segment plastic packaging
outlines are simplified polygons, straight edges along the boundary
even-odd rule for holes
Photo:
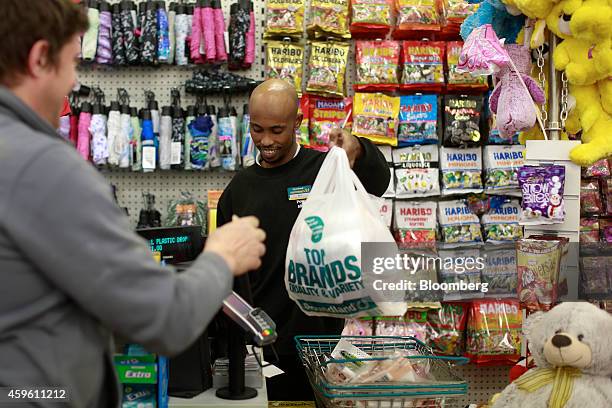
[[[503,194],[508,195],[521,196],[518,180],[518,171],[524,164],[524,146],[517,145],[515,146],[484,146],[484,153],[485,181],[485,192],[492,194]]]
[[[446,95],[444,98],[444,136],[443,145],[450,147],[460,147],[479,146],[482,142],[480,122],[483,105],[483,100],[482,96],[455,95]]]
[[[440,195],[438,161],[438,147],[434,145],[425,145],[394,149],[393,154],[393,159],[395,167],[395,174],[397,181],[395,195],[398,198],[404,198],[434,196]]]
[[[442,5],[440,0],[395,0],[395,5],[397,12],[397,20],[396,22],[397,28],[394,33],[394,37],[400,36],[405,33],[417,30],[440,31],[442,21],[443,23]]]
[[[309,62],[309,77],[306,88],[307,92],[330,97],[343,97],[345,94],[345,79],[346,69],[350,47],[348,43],[343,43],[331,41],[324,42],[320,41],[313,41],[311,44],[311,52]]]
[[[307,30],[311,37],[320,35],[327,36],[333,36],[344,39],[351,38],[349,27],[349,0],[312,0],[310,6],[310,19]]]
[[[402,147],[407,146],[429,144],[438,144],[438,99],[437,95],[406,95],[400,97],[400,107],[398,131],[398,146]]]
[[[298,143],[303,146],[309,146],[310,144],[309,128],[310,114],[310,108],[309,99],[308,95],[302,95],[298,107],[298,114],[302,114],[302,120],[299,127],[296,130],[296,138]]]
[[[482,153],[479,147],[463,149],[440,147],[440,163],[442,182],[442,195],[447,195],[482,192],[483,188],[481,176],[482,168]]]
[[[293,85],[298,93],[298,95],[302,95],[303,62],[304,64],[304,49],[303,45],[291,43],[286,41],[268,41],[266,44],[266,63],[265,74],[266,78],[276,78],[285,80]]]
[[[519,225],[519,221],[521,210],[518,200],[505,199],[502,197],[496,197],[500,200],[495,200],[488,212],[482,216],[482,222],[485,241],[489,243],[494,243],[513,242],[518,240],[523,237],[523,228]]]
[[[514,245],[504,245],[497,248],[485,247],[484,251],[486,251],[485,266],[481,274],[482,282],[487,284],[488,290],[484,297],[499,298],[507,297],[516,298],[517,294],[518,277],[517,272],[517,252]]]
[[[440,201],[438,204],[438,216],[441,232],[442,241],[446,244],[445,247],[450,247],[475,244],[483,242],[480,226],[480,222],[476,214],[473,213],[464,200],[457,200],[453,201]]]
[[[581,181],[580,194],[580,206],[581,214],[587,216],[600,215],[604,213],[604,207],[601,198],[599,182],[597,179],[584,179]]]
[[[352,131],[353,135],[369,139],[375,143],[397,146],[396,131],[400,105],[400,97],[395,97],[387,96],[383,94],[377,94],[355,93],[354,100],[353,124]]]
[[[397,73],[398,69],[401,47],[399,42],[393,41],[356,41],[356,78],[354,89],[358,91],[391,91],[397,89],[399,85]]]
[[[401,248],[408,248],[415,247],[417,248],[430,247],[436,243],[436,202],[430,201],[396,201],[394,212],[394,231],[395,239]]]
[[[435,92],[439,92],[443,89],[445,80],[444,73],[445,43],[432,41],[404,41],[402,46],[403,50],[401,64],[402,71],[400,88],[403,90],[417,90]]]
[[[329,150],[330,134],[333,128],[342,126],[342,124],[347,123],[351,121],[352,101],[349,97],[342,100],[322,98],[313,96],[308,97],[309,104],[310,124],[310,147],[316,150],[325,151]]]
[[[391,27],[391,0],[351,0],[351,21],[350,30],[353,37],[368,38],[385,38]]]
[[[446,42],[446,61],[447,83],[447,90],[451,91],[472,90],[479,90],[486,91],[488,88],[486,76],[482,76],[472,75],[471,73],[459,70],[458,67],[460,54],[463,46],[463,42],[457,41]]]
[[[454,356],[460,356],[464,353],[465,347],[464,338],[466,329],[468,309],[468,305],[463,303],[445,302],[440,309],[427,311],[427,319],[430,331],[429,345],[433,348],[436,353]]]
[[[288,36],[290,37],[301,38],[304,28],[304,24],[305,0],[266,0],[266,17],[265,38]]]
[[[535,225],[560,223],[564,222],[565,216],[565,209],[563,196],[564,192],[565,172],[565,166],[551,165],[553,166],[524,166],[519,169],[518,179],[522,194],[522,207],[521,224],[526,225]]]
[[[439,280],[441,284],[448,284],[449,289],[443,291],[443,301],[452,301],[481,298],[485,295],[481,290],[481,272],[483,268],[475,262],[480,258],[480,250],[477,248],[461,248],[463,249],[440,250],[439,255],[442,260],[453,260],[453,262],[443,262],[440,267],[439,274]],[[452,289],[456,285],[461,285],[467,289]],[[472,263],[465,262],[472,259]],[[461,259],[465,260],[462,262],[458,261]]]
[[[518,242],[517,253],[518,288],[518,296],[522,307],[530,311],[545,311],[550,309],[557,302],[561,255],[561,249],[559,241],[549,241],[530,239],[523,239]]]

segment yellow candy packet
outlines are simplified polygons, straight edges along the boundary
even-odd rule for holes
[[[266,41],[266,56],[265,75],[266,79],[276,78],[285,80],[293,85],[296,89],[297,93],[301,96],[302,92],[303,63],[304,61],[304,45],[293,43],[286,41]]]
[[[313,41],[311,44],[311,53],[309,61],[309,76],[306,91],[323,96],[334,97],[345,97],[345,77],[350,45],[345,43],[330,41]]]
[[[400,107],[400,98],[388,96],[380,93],[356,93],[354,97],[353,126],[352,131],[353,135],[369,139],[375,143],[397,146],[397,139],[396,135],[397,123]]]
[[[295,38],[301,38],[303,31],[304,24],[305,0],[266,0],[266,21],[264,38],[270,38],[282,36],[287,36]]]

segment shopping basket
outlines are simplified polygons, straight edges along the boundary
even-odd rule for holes
[[[468,383],[459,377],[454,371],[452,364],[466,364],[468,359],[461,357],[436,356],[430,347],[413,337],[377,336],[295,336],[297,350],[313,389],[318,406],[329,408],[360,407],[369,408],[440,408],[459,407],[459,399],[467,394]],[[416,351],[415,355],[403,357],[417,360],[415,362],[427,362],[431,376],[435,379],[420,383],[410,382],[383,382],[351,384],[336,384],[328,381],[324,373],[328,365],[334,363],[342,364],[346,363],[378,361],[386,359],[396,350],[409,350]],[[323,355],[329,355],[341,339],[345,340],[369,354],[372,358],[366,359],[336,360],[326,360]]]

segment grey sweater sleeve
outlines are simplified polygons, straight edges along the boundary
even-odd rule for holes
[[[53,147],[27,166],[17,175],[7,211],[6,229],[22,253],[41,274],[86,311],[127,340],[141,344],[150,351],[168,355],[176,354],[191,344],[202,332],[221,306],[222,300],[231,293],[232,276],[225,261],[217,255],[203,253],[188,271],[178,274],[170,268],[159,266],[153,259],[146,242],[131,230],[128,220],[112,199],[110,187],[101,175],[66,147]]]

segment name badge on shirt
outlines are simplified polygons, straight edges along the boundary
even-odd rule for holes
[[[296,201],[298,208],[301,208],[304,201],[307,199],[312,187],[311,185],[302,186],[290,187],[287,189],[288,195],[288,201]]]

